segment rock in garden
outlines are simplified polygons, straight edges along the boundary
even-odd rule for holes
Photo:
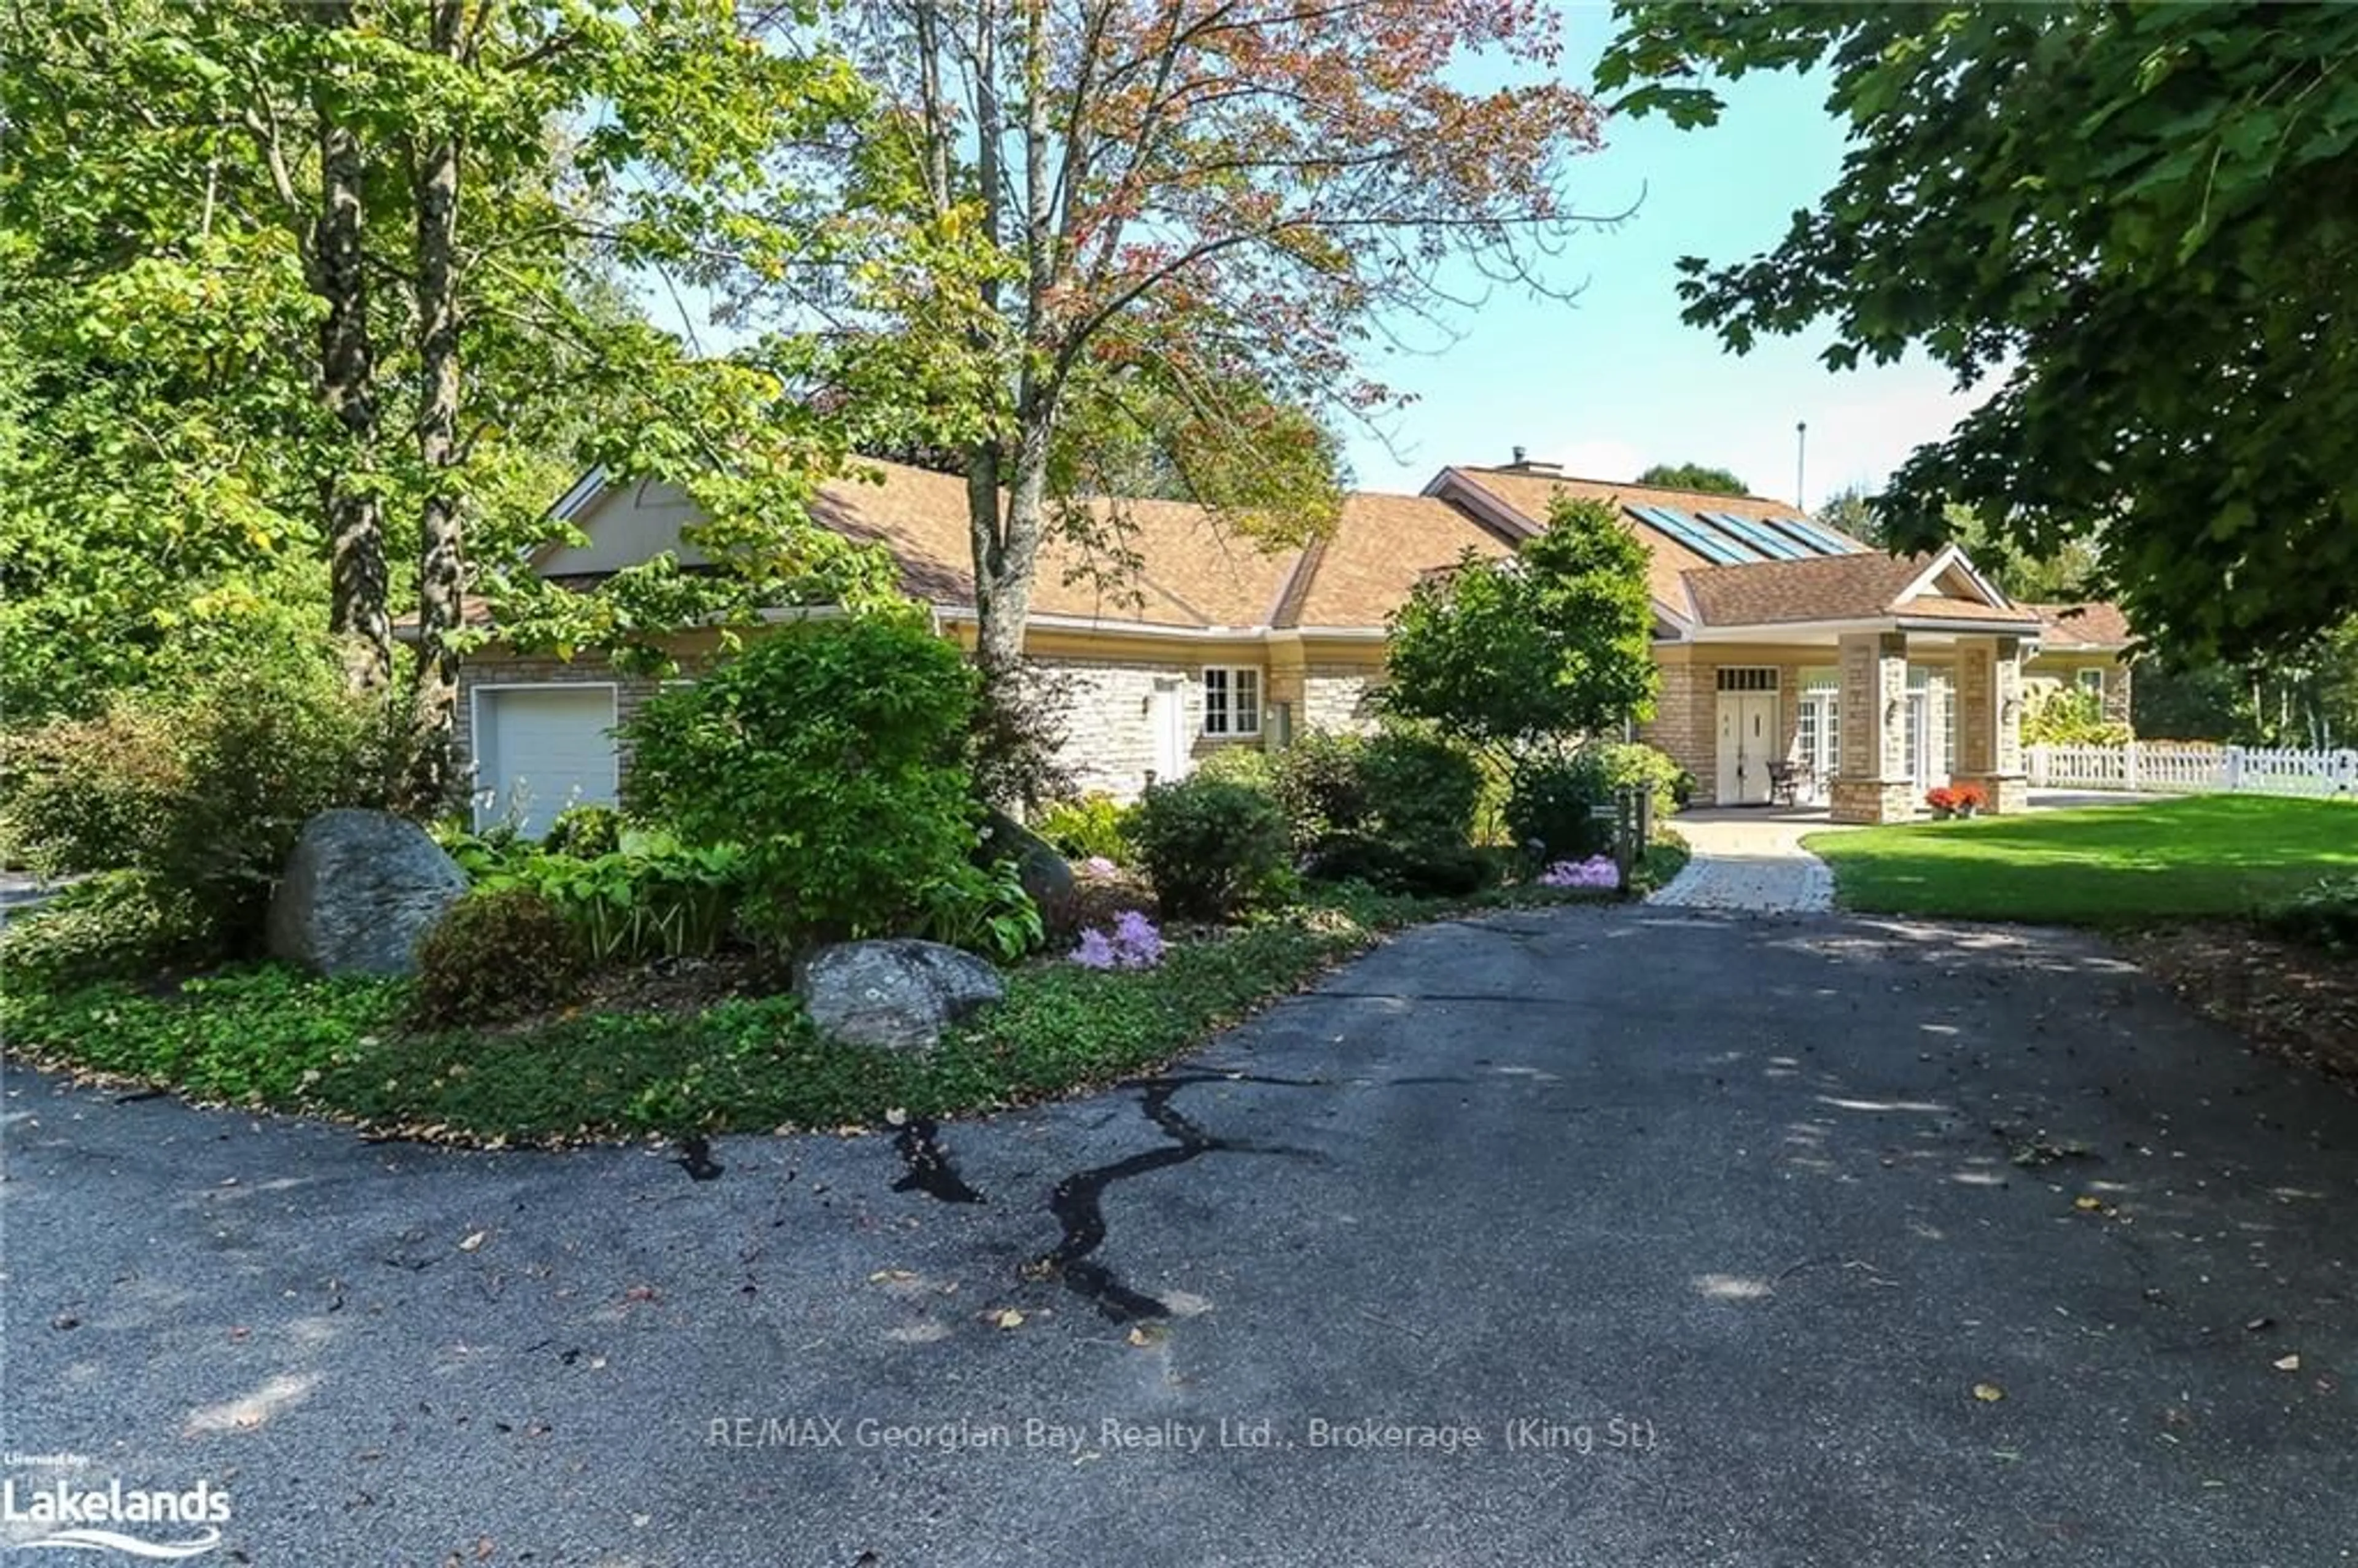
[[[1044,911],[1059,908],[1071,895],[1076,880],[1068,860],[1051,843],[1003,813],[992,810],[986,821],[981,857],[987,860],[1011,859],[1016,862],[1022,884],[1035,904]]]
[[[845,1043],[898,1052],[925,1052],[936,1044],[944,1030],[1003,995],[999,972],[987,961],[954,947],[914,938],[848,942],[821,948],[803,964],[797,989],[814,1022],[822,1033]]]
[[[341,808],[323,812],[305,824],[271,903],[266,933],[270,954],[329,975],[413,973],[418,936],[469,889],[468,877],[417,825],[384,812]]]

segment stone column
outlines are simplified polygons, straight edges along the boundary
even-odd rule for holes
[[[1913,787],[1905,772],[1905,730],[1907,698],[1907,645],[1904,633],[1846,633],[1840,640],[1841,709],[1839,762],[1831,797],[1831,816],[1838,822],[1880,823],[1909,819],[1914,813]]]
[[[1276,716],[1282,703],[1290,718],[1283,741],[1288,744],[1308,726],[1307,710],[1306,652],[1299,632],[1276,632],[1269,634],[1263,696],[1264,708],[1261,745],[1268,750],[1277,750],[1281,741]]]
[[[2028,783],[2020,736],[2023,699],[2020,640],[2013,637],[1971,636],[1957,640],[1958,752],[1952,783],[1978,787],[1987,798],[1986,810],[1996,814],[2026,809]]]

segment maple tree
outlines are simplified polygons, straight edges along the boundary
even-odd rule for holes
[[[904,443],[958,452],[967,479],[980,667],[993,687],[1017,668],[1044,537],[1098,526],[1076,502],[1135,470],[1101,454],[1154,449],[1153,474],[1247,535],[1299,537],[1329,526],[1340,505],[1329,420],[1375,415],[1391,395],[1364,371],[1372,343],[1401,315],[1438,319],[1492,280],[1551,288],[1544,264],[1576,222],[1562,189],[1568,158],[1595,145],[1598,115],[1587,96],[1558,80],[1558,19],[1533,0],[867,0],[849,5],[844,44],[882,96],[882,118],[849,161],[837,208],[820,225],[838,242],[821,277],[760,278],[758,293],[798,321],[820,320],[836,350],[827,372],[849,396],[893,409]],[[1455,84],[1476,74],[1519,78],[1482,89]]]
[[[2064,539],[2102,537],[2101,574],[2145,637],[2187,657],[2293,650],[2344,617],[2358,563],[2358,490],[2349,483],[2349,431],[2358,427],[2358,346],[2344,320],[2358,276],[2358,9],[2247,4],[1900,6],[1854,4],[1710,5],[1626,3],[1597,78],[1627,112],[1707,126],[1722,110],[1717,81],[1758,70],[1823,70],[1851,141],[1837,180],[1768,253],[1731,264],[1683,260],[1686,316],[1740,353],[1763,336],[1831,330],[1823,359],[1836,369],[1922,351],[1970,388],[1988,378],[1995,390],[1947,438],[1918,449],[1876,502],[1898,544],[1921,548],[1947,535],[1957,503],[2030,559],[2052,559]]]

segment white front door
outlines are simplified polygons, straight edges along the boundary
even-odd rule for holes
[[[1152,743],[1152,781],[1168,783],[1184,777],[1188,770],[1189,752],[1184,687],[1178,680],[1158,680],[1148,699],[1148,719]]]
[[[1718,720],[1716,802],[1722,806],[1767,803],[1770,797],[1769,764],[1779,758],[1779,693],[1770,691],[1721,691],[1716,697]]]

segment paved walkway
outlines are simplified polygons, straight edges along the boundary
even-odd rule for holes
[[[1833,900],[1833,878],[1825,864],[1800,846],[1803,835],[1838,830],[1819,813],[1758,808],[1701,809],[1677,816],[1674,826],[1694,850],[1692,861],[1672,882],[1651,896],[1652,903],[1771,913],[1812,913],[1831,910]]]

